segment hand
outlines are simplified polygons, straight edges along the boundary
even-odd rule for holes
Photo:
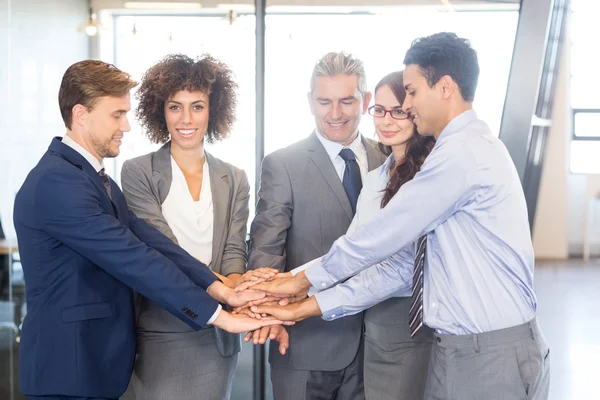
[[[237,287],[236,286],[236,291],[242,291],[250,288],[258,284],[262,283],[266,281],[271,281],[275,279],[287,278],[291,278],[294,276],[289,272],[282,272],[284,273],[280,273],[276,274],[270,278],[266,279],[261,278],[259,279],[246,281],[242,283]]]
[[[272,295],[280,295],[284,294],[293,295],[306,295],[311,285],[310,281],[306,277],[304,271],[295,276],[288,276],[274,279],[270,281],[257,284],[253,286],[254,290],[267,292]],[[240,289],[236,287],[236,291],[240,291]]]
[[[272,295],[268,294],[267,296],[261,299],[249,301],[247,305],[240,307],[235,308],[233,312],[243,312],[250,316],[250,314],[241,310],[248,310],[248,312],[249,307],[263,304],[267,303],[275,305],[279,305],[283,306],[303,300],[307,297],[305,294],[297,295]]]
[[[264,281],[269,280],[276,276],[280,272],[276,269],[266,267],[262,267],[257,269],[248,271],[244,274],[241,277],[238,281],[238,286],[243,283],[248,282]]]
[[[213,324],[213,325],[231,333],[239,333],[257,330],[265,326],[276,325],[280,325],[284,323],[283,321],[270,318],[255,319],[245,315],[236,314],[232,314],[222,309]],[[284,322],[288,325],[292,325],[293,322]]]
[[[262,299],[267,295],[259,291],[249,290],[242,292],[237,292],[227,286],[220,281],[216,281],[207,288],[207,292],[211,297],[220,302],[228,304],[233,307],[240,307],[246,305],[249,301]]]
[[[279,325],[274,325],[272,326],[267,326],[260,329],[252,332],[248,332],[244,338],[245,342],[253,341],[253,344],[264,344],[267,338],[272,341],[274,340],[279,342],[279,350],[280,354],[285,355],[286,351],[289,347],[289,335],[287,331],[283,326]]]
[[[265,304],[251,307],[249,311],[262,316],[263,319],[265,315],[284,321],[299,321],[312,316],[321,316],[322,313],[317,301],[313,296],[304,300],[283,306],[276,304]]]
[[[249,305],[249,303],[255,301],[259,301],[267,296],[265,292],[252,290],[248,290],[241,292],[236,292],[230,289],[230,290],[226,299],[226,303],[233,307],[243,307]]]

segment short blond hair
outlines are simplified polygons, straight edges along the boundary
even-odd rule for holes
[[[131,79],[130,75],[122,71],[113,65],[97,60],[84,60],[71,65],[67,70],[63,76],[58,97],[61,115],[67,128],[71,130],[72,120],[72,110],[75,105],[80,104],[90,109],[92,109],[99,98],[104,97],[122,97],[129,93],[130,90],[137,85],[137,82]]]
[[[315,91],[316,77],[328,76],[328,77],[340,75],[350,76],[354,75],[359,78],[359,90],[363,96],[367,93],[367,85],[363,62],[349,54],[342,52],[330,52],[323,56],[316,64],[313,70],[310,87],[311,93]]]

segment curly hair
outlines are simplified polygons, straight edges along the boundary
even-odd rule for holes
[[[416,174],[433,148],[435,141],[432,137],[421,136],[414,126],[414,133],[407,142],[405,158],[394,168],[390,175],[388,183],[385,189],[380,208],[384,208],[398,191],[402,185],[414,178]],[[380,80],[375,89],[375,94],[382,86],[389,86],[399,103],[403,105],[406,95],[403,83],[403,71],[398,71],[389,74]],[[388,155],[392,153],[391,147],[379,143],[380,148],[383,153]]]
[[[204,55],[195,60],[185,55],[179,54],[172,54],[166,56],[147,70],[143,77],[137,95],[139,102],[136,111],[136,116],[150,141],[154,143],[163,144],[169,140],[169,134],[166,123],[164,109],[166,101],[178,92],[183,90],[192,91],[200,91],[209,95],[209,121],[205,139],[210,143],[224,139],[228,136],[235,121],[236,93],[237,85],[234,81],[232,71],[223,63],[208,55]]]

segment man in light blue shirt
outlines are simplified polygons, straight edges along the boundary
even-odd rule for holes
[[[451,33],[440,33],[414,41],[405,58],[404,84],[408,93],[403,108],[412,114],[420,134],[435,137],[437,141],[433,150],[413,180],[405,184],[391,200],[372,220],[337,240],[326,255],[309,263],[293,278],[281,278],[254,287],[273,293],[305,293],[311,285],[316,290],[327,289],[355,275],[360,275],[342,285],[338,296],[315,296],[282,309],[275,306],[258,306],[253,311],[271,314],[281,319],[301,319],[311,315],[322,315],[327,319],[339,318],[391,296],[392,289],[401,290],[413,285],[415,331],[423,324],[435,329],[435,339],[426,388],[425,399],[546,399],[549,387],[549,350],[535,319],[536,299],[533,289],[534,258],[523,190],[513,163],[505,147],[477,117],[472,107],[479,71],[476,53],[467,41]],[[424,264],[406,259],[406,246],[424,236]],[[361,301],[358,307],[346,306]]]

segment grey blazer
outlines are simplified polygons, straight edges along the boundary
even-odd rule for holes
[[[210,265],[212,270],[225,276],[232,273],[245,273],[247,260],[246,243],[247,224],[249,213],[249,186],[247,177],[244,171],[220,160],[207,153],[206,157],[208,162],[213,202],[214,224],[212,249],[213,259]],[[129,207],[140,219],[141,217],[176,243],[177,240],[162,213],[161,206],[168,194],[171,186],[172,176],[170,153],[170,141],[156,151],[127,161],[123,165],[121,176],[121,185]],[[193,330],[188,325],[146,298],[142,298],[139,305],[138,329],[157,332],[187,332]],[[229,356],[241,350],[241,335],[229,333],[214,327],[220,354]]]
[[[285,272],[290,270],[327,253],[335,240],[346,233],[353,217],[351,206],[340,179],[324,147],[314,132],[309,137],[285,148],[270,154],[263,159],[257,214],[251,226],[251,248],[249,258],[249,270],[268,265]],[[310,318],[289,327],[290,347],[285,357],[279,354],[275,345],[270,347],[270,362],[272,366],[301,370],[335,371],[347,367],[356,355],[361,341],[363,329],[363,313],[328,322],[318,318]],[[363,138],[363,143],[367,152],[369,171],[378,167],[385,161],[385,157],[379,150],[375,141]]]

